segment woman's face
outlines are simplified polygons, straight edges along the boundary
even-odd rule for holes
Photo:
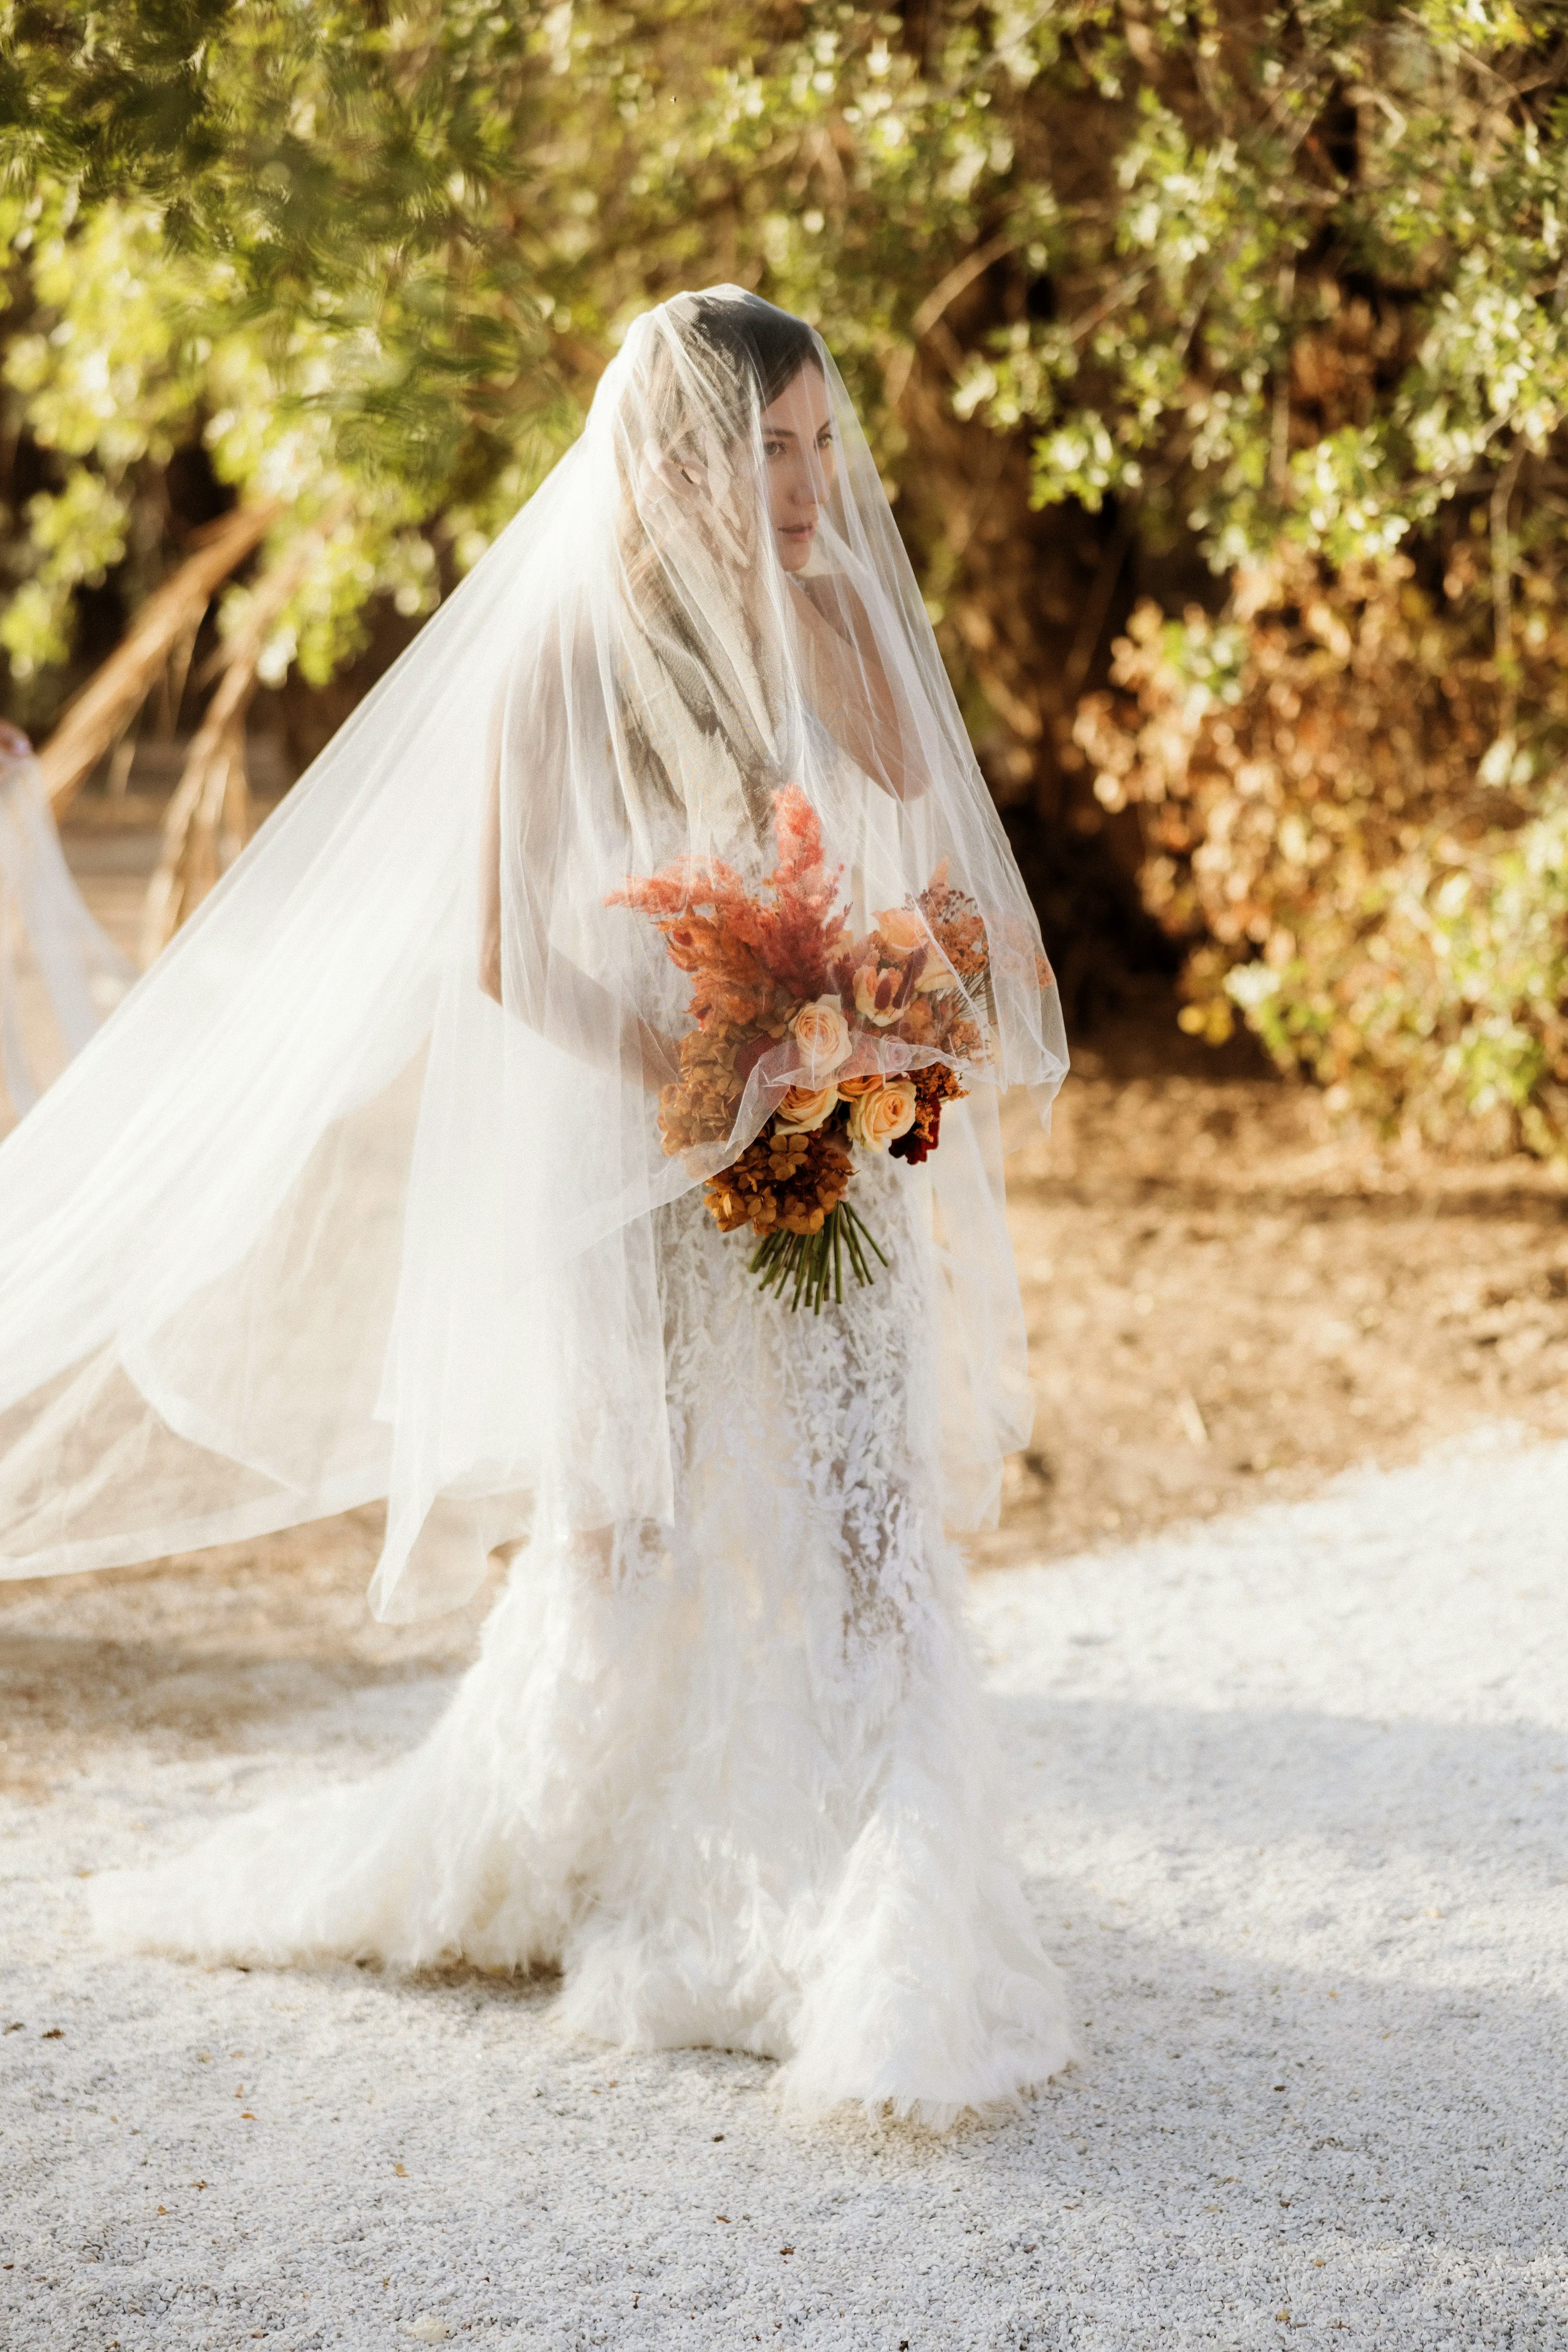
[[[782,563],[787,572],[800,572],[810,559],[821,505],[831,492],[837,470],[826,384],[818,367],[807,363],[762,415],[760,421],[769,514]]]

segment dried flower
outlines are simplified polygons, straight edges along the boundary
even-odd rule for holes
[[[864,961],[853,974],[852,986],[855,1006],[861,1018],[881,1028],[896,1023],[913,988],[910,969],[895,964],[882,964],[874,959]]]
[[[991,961],[985,924],[973,899],[947,882],[947,860],[942,860],[934,871],[930,883],[916,901],[942,953],[958,978],[972,982],[984,976]]]
[[[907,1006],[899,1022],[897,1034],[904,1042],[913,1045],[941,1044],[945,1042],[944,1028],[951,1020],[951,1011],[940,1000],[917,995]]]
[[[721,1141],[731,1130],[742,1086],[735,1070],[731,1040],[722,1028],[694,1029],[680,1040],[681,1076],[660,1092],[659,1125],[666,1154],[673,1157],[693,1147]]]
[[[731,1231],[748,1223],[760,1237],[776,1230],[798,1234],[817,1233],[846,1192],[853,1171],[847,1151],[833,1135],[817,1132],[780,1132],[775,1125],[754,1141],[730,1168],[708,1181],[705,1192],[709,1206],[721,1230]]]
[[[966,1091],[952,1070],[941,1064],[926,1066],[913,1075],[918,1106],[910,1127],[889,1145],[889,1153],[913,1166],[921,1163],[938,1147],[942,1102],[963,1097]]]

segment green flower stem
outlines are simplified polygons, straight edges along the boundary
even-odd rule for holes
[[[791,1312],[797,1311],[807,1265],[807,1257],[805,1248],[798,1245],[795,1253],[795,1274],[791,1300]],[[804,1243],[807,1237],[795,1235],[797,1244]]]
[[[777,1228],[763,1236],[747,1265],[763,1292],[772,1290],[782,1299],[788,1288],[791,1312],[798,1311],[803,1303],[818,1315],[826,1299],[841,1305],[845,1297],[844,1263],[847,1256],[857,1286],[868,1286],[872,1281],[868,1252],[885,1267],[891,1262],[847,1201],[840,1201],[816,1234],[802,1234]]]
[[[844,1214],[861,1240],[868,1244],[884,1267],[888,1266],[890,1262],[859,1215],[846,1199],[841,1204]],[[864,1277],[868,1283],[871,1278],[868,1271]]]

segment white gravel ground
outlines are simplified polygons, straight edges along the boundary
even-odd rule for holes
[[[1568,1446],[1522,1451],[1505,1437],[1408,1472],[1353,1476],[1321,1499],[979,1585],[975,1610],[1017,1774],[1030,1886],[1075,1985],[1089,2059],[1023,2114],[938,2139],[849,2117],[813,2130],[775,2115],[765,2064],[710,2053],[616,2057],[556,2037],[548,1991],[464,1978],[397,1984],[353,1969],[284,1977],[106,1959],[88,1941],[79,1880],[89,1869],[186,1840],[200,1818],[400,1746],[440,1704],[439,1677],[249,1716],[221,1773],[130,1738],[45,1801],[9,1805],[0,1934],[0,2342],[11,2352],[249,2346],[386,2348],[446,2341],[504,2347],[812,2346],[878,2352],[1260,2345],[1331,2336],[1360,2352],[1568,2347],[1563,2168],[1568,1916],[1568,1681],[1563,1636]]]

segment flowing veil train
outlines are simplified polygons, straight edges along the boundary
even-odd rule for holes
[[[331,745],[172,947],[0,1153],[0,1569],[23,1577],[153,1557],[386,1498],[373,1607],[402,1618],[463,1600],[499,1545],[518,1548],[478,1663],[431,1740],[389,1776],[232,1824],[183,1862],[99,1885],[100,1924],[120,1938],[209,1956],[563,1966],[567,2021],[617,2042],[710,2041],[779,2055],[799,2099],[858,2098],[935,2121],[1044,2080],[1071,2054],[1059,1990],[997,1838],[994,1766],[961,1621],[961,1569],[943,1530],[981,1524],[1029,1421],[1021,1310],[1003,1212],[997,1098],[1007,1086],[1051,1096],[1066,1067],[1059,1013],[1035,921],[968,742],[872,459],[828,354],[810,330],[735,289],[712,289],[640,317],[603,380],[582,439]],[[881,1263],[812,1314],[756,1282],[736,1167],[842,1167]],[[847,1037],[836,1063],[788,1006],[786,945]],[[782,467],[810,471],[812,528],[778,522],[767,486]],[[751,996],[700,962],[750,924]],[[938,1150],[879,1149],[913,1131],[917,1098]]]
[[[6,1103],[18,1118],[33,1107],[56,1068],[79,1052],[132,983],[132,968],[90,915],[66,864],[40,769],[24,735],[0,726],[0,1112]]]

